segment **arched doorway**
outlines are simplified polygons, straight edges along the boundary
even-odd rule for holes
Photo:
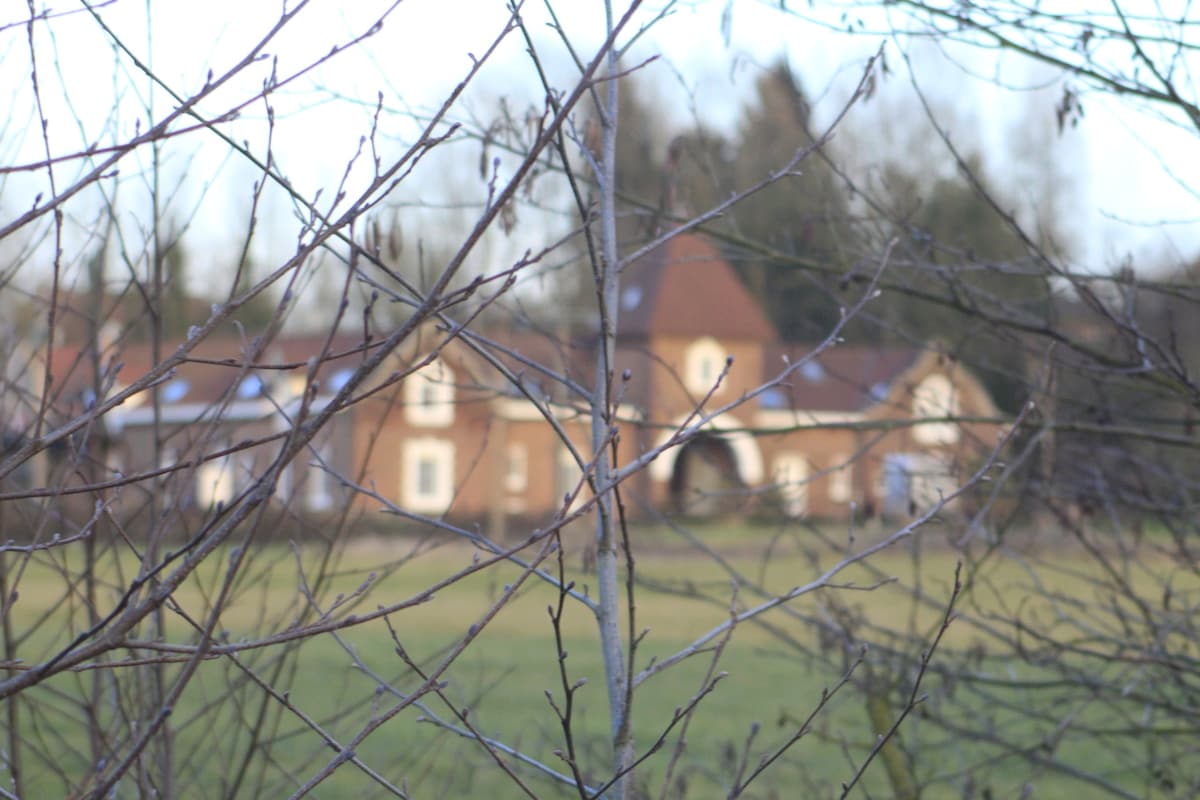
[[[677,511],[695,517],[711,517],[732,512],[739,508],[746,498],[741,491],[744,485],[739,475],[737,458],[729,442],[717,435],[702,433],[681,447],[674,462],[670,483],[671,506]]]

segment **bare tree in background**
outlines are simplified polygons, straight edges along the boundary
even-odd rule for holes
[[[606,3],[605,31],[585,47],[550,9],[551,37],[528,26],[517,3],[436,108],[406,109],[382,72],[374,104],[339,93],[340,67],[372,62],[372,45],[420,24],[402,4],[386,4],[312,46],[317,4],[287,5],[232,57],[177,80],[159,65],[150,6],[140,42],[115,25],[120,1],[0,22],[6,57],[32,78],[0,152],[0,307],[4,308],[0,477],[1,796],[501,796],[632,797],[841,795],[974,796],[1084,790],[1119,796],[1192,796],[1200,785],[1195,767],[1197,570],[1194,515],[1194,354],[1170,320],[1188,318],[1194,291],[1187,280],[1084,274],[1020,225],[948,134],[942,143],[974,199],[1001,221],[1005,246],[987,251],[947,237],[840,160],[833,131],[884,79],[879,56],[864,60],[854,89],[818,131],[805,105],[789,117],[797,142],[773,140],[709,190],[694,180],[696,205],[627,194],[618,173],[623,81],[645,69],[630,47],[673,10]],[[973,420],[947,407],[943,419],[797,420],[795,428],[855,430],[864,446],[818,474],[734,487],[749,507],[869,463],[872,444],[920,424],[1003,431],[951,485],[885,521],[854,506],[844,523],[769,516],[751,558],[722,551],[685,515],[647,507],[638,482],[656,460],[715,434],[726,419],[788,390],[855,330],[872,329],[873,343],[935,341],[945,362],[1001,371],[1013,394],[1010,414]],[[639,375],[617,368],[623,274],[655,248],[700,231],[761,271],[760,297],[776,284],[822,291],[831,312],[803,357],[782,362],[743,393],[718,394],[733,368],[726,362],[684,420],[636,419],[625,396]],[[1184,18],[1046,16],[1037,6],[904,3],[887,20],[919,34],[1003,47],[1071,72],[1057,115],[1065,126],[1080,112],[1079,86],[1133,95],[1197,122],[1195,97],[1170,60],[1193,58],[1193,26]],[[555,489],[555,513],[539,520],[507,515],[500,492],[482,522],[407,501],[405,485],[439,480],[436,458],[396,485],[368,469],[396,457],[384,423],[435,370],[453,373],[456,425],[489,403],[519,402],[552,455],[529,480]],[[310,82],[363,128],[340,161],[334,143],[309,154],[319,179],[286,163],[292,95]],[[464,95],[515,44],[542,103],[489,125],[468,114]],[[782,220],[805,171],[852,196],[805,207],[833,231],[815,255],[737,219],[739,211]],[[457,240],[420,245],[406,210],[437,220],[427,186],[469,151],[479,176],[453,200],[473,213]],[[526,278],[572,271],[589,290],[588,338],[542,328]],[[111,107],[89,111],[55,48],[80,27],[112,53]],[[230,162],[253,175],[238,190],[251,198],[231,253],[212,253],[201,221],[223,202],[208,179]],[[450,470],[458,494],[475,474],[504,474],[487,449],[507,422],[489,421]],[[760,82],[760,116],[803,96],[780,66]],[[216,373],[218,388],[185,410],[183,380]],[[659,546],[691,554],[667,574],[640,566]],[[339,450],[338,428],[363,417],[381,420]],[[570,224],[532,229],[565,197]],[[535,698],[505,682],[538,666]],[[494,257],[504,233],[529,247],[504,261]],[[1100,61],[1102,42],[1130,49],[1124,59]],[[769,568],[785,554],[800,572],[781,577]],[[569,82],[553,78],[551,58],[573,65]],[[574,568],[579,549],[594,555],[594,574]],[[233,426],[250,405],[269,412]],[[658,222],[629,226],[627,212]]]
[[[1096,265],[1082,265],[1029,214],[1021,215],[992,182],[928,97],[934,81],[910,51],[930,39],[965,61],[987,52],[1056,80],[1058,96],[1041,111],[1047,127],[1070,131],[1098,96],[1120,98],[1138,118],[1163,120],[1194,136],[1199,131],[1194,74],[1199,44],[1187,6],[1146,8],[1120,3],[1051,10],[1036,2],[948,3],[834,4],[852,30],[890,35],[898,48],[888,52],[894,78],[911,85],[946,162],[966,177],[971,195],[948,210],[960,214],[973,202],[1004,221],[1006,245],[989,251],[964,234],[965,225],[938,230],[948,211],[921,207],[936,197],[911,188],[903,192],[915,214],[888,204],[888,185],[861,178],[851,164],[839,168],[890,235],[901,236],[893,268],[880,284],[897,297],[882,319],[890,336],[919,336],[920,327],[940,318],[948,354],[980,370],[992,370],[1029,403],[1016,444],[978,512],[943,532],[964,560],[964,583],[955,624],[966,634],[961,647],[942,645],[926,704],[897,742],[903,752],[885,761],[895,794],[914,797],[942,786],[963,797],[1045,792],[1130,797],[1187,797],[1198,791],[1194,763],[1195,671],[1196,530],[1191,510],[1196,484],[1194,349],[1183,309],[1195,295],[1194,276],[1176,265],[1127,264],[1106,274]],[[932,622],[921,616],[930,583],[925,572],[939,551],[929,534],[913,539],[911,577],[904,581],[911,613],[907,636],[886,632],[852,603],[833,602],[813,622],[847,647],[870,640],[874,653],[858,673],[874,729],[882,734],[910,700],[913,675],[925,675],[924,645]],[[1071,209],[1045,201],[1060,214],[1053,224],[1071,232]],[[799,648],[817,660],[828,660],[830,650]]]
[[[620,380],[611,366],[619,270],[613,178],[619,40],[637,8],[609,12],[604,43],[577,63],[578,76],[566,91],[545,83],[545,100],[510,171],[483,161],[484,199],[460,243],[421,281],[391,270],[375,215],[436,150],[453,142],[458,99],[506,39],[526,37],[533,66],[544,82],[537,51],[515,9],[488,49],[472,57],[460,84],[401,147],[385,147],[380,128],[382,95],[356,152],[333,185],[308,192],[275,160],[276,100],[289,88],[333,66],[391,27],[397,7],[387,7],[311,61],[297,65],[270,56],[311,13],[306,3],[285,10],[228,67],[210,72],[198,90],[185,91],[158,71],[153,17],[145,17],[146,47],[126,38],[94,7],[64,17],[30,8],[30,19],[4,29],[28,44],[29,107],[42,152],[13,151],[5,176],[33,199],[9,213],[0,232],[12,255],[4,274],[7,302],[34,311],[6,332],[5,529],[0,578],[3,607],[6,797],[60,792],[76,796],[208,794],[303,796],[347,770],[374,792],[408,797],[407,779],[435,765],[423,757],[367,759],[364,747],[392,719],[416,710],[435,732],[469,738],[516,791],[534,795],[557,782],[581,796],[631,796],[633,772],[714,687],[712,675],[684,710],[649,723],[660,730],[657,741],[635,742],[631,718],[635,668],[632,581],[621,589],[619,549],[631,577],[633,560],[616,490],[657,453],[615,461]],[[512,545],[414,509],[361,477],[362,468],[328,445],[345,413],[394,396],[451,347],[463,348],[496,373],[473,388],[500,386],[539,409],[576,466],[561,511],[545,526],[523,532]],[[535,395],[511,365],[518,355],[489,340],[475,322],[510,292],[517,279],[555,251],[530,252],[503,268],[465,265],[492,226],[513,227],[518,194],[534,172],[549,165],[570,184],[596,277],[600,343],[592,388],[575,399],[591,409],[591,443],[576,447],[556,418],[557,389]],[[486,734],[449,695],[444,675],[532,581],[554,588],[564,707],[550,700],[562,726],[561,767]],[[178,164],[195,138],[256,171],[237,255],[206,267],[210,306],[189,304],[191,276],[176,223],[206,206],[208,189]],[[111,116],[100,123],[76,108],[77,136],[54,137],[48,109],[72,98],[68,74],[52,70],[55,29],[77,15],[112,49],[117,74],[128,73],[143,98],[130,136],[115,93]],[[562,643],[564,602],[595,614],[612,733],[605,753],[577,752],[572,684]],[[406,639],[403,615],[475,573],[504,569],[506,585],[467,628],[429,652]],[[339,567],[355,521],[357,493],[419,532],[405,551],[349,588]],[[346,686],[300,654],[315,639],[326,640],[371,686],[313,714],[305,679]],[[586,514],[597,518],[598,597],[574,589],[563,568],[561,530]],[[475,557],[397,597],[401,566],[449,536],[467,540]],[[260,237],[261,207],[288,203],[296,215],[292,251],[251,272]],[[574,141],[573,114],[583,98],[600,98],[600,153]],[[274,406],[274,426],[229,426],[250,401]],[[253,112],[265,132],[256,145],[229,133],[227,121]],[[310,350],[287,352],[280,332],[307,316]],[[241,312],[268,296],[277,308],[265,325],[249,330]],[[341,287],[329,310],[305,301],[316,283]],[[199,395],[200,370],[226,369],[216,396]],[[383,666],[355,635],[369,626],[389,653]],[[298,474],[323,512],[318,527],[301,507]],[[571,392],[581,385],[566,375],[517,359]],[[717,409],[678,431],[668,446],[687,441]],[[780,178],[806,153],[799,152],[780,172],[743,189],[748,194]],[[278,605],[268,587],[278,578],[294,601]],[[368,297],[359,317],[351,293]]]

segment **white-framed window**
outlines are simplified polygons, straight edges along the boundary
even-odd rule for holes
[[[852,464],[848,463],[849,459],[845,454],[839,453],[834,456],[829,474],[828,495],[831,502],[836,503],[847,503],[852,499],[853,491],[853,477]]]
[[[505,489],[512,493],[523,493],[528,487],[528,448],[523,442],[510,442],[507,447],[504,480]]]
[[[206,461],[200,465],[196,471],[196,479],[195,496],[197,505],[202,508],[214,508],[219,504],[228,505],[234,494],[235,479],[233,459],[227,455],[220,458]]]
[[[294,462],[288,462],[280,472],[277,480],[275,493],[276,497],[281,504],[290,505],[295,491]]]
[[[332,458],[333,454],[333,448],[329,442],[323,442],[317,449],[318,458],[310,462],[307,471],[304,493],[305,505],[307,510],[317,512],[330,510],[333,505],[332,478],[327,470],[333,468]]]
[[[118,479],[124,477],[127,473],[125,462],[125,457],[123,452],[114,448],[108,452],[107,470],[112,478]]]
[[[953,461],[947,458],[932,454],[921,454],[911,462],[912,476],[912,498],[921,511],[927,510],[953,494],[958,488]]]
[[[126,456],[122,448],[118,446],[108,452],[106,465],[107,477],[114,479],[119,479],[127,475]],[[127,487],[121,487],[114,490],[112,497],[115,509],[122,507]],[[43,483],[34,485],[46,485]],[[31,462],[30,467],[34,467]]]
[[[579,465],[569,449],[563,446],[558,449],[556,469],[557,474],[556,481],[558,495],[555,500],[556,505],[560,504],[567,495],[578,490],[566,511],[574,510],[582,501],[589,489]]]
[[[176,469],[169,472],[165,472],[159,476],[161,498],[165,504],[170,504],[177,499],[177,480],[179,480],[180,470]],[[160,452],[158,464],[158,469],[173,469],[178,465],[180,458],[179,452],[176,448],[164,446]],[[184,492],[186,499],[186,488]]]
[[[880,477],[885,512],[900,515],[924,513],[941,501],[951,496],[958,488],[953,460],[934,454],[926,453],[894,453],[884,456],[883,469]]]
[[[808,512],[809,463],[802,454],[795,452],[787,452],[777,456],[774,461],[773,477],[781,498],[784,513],[791,517],[802,517]]]
[[[455,448],[453,442],[430,437],[405,440],[402,449],[401,480],[401,494],[404,505],[407,509],[419,513],[442,514],[448,509],[454,499],[454,466]]]
[[[176,448],[164,446],[160,452],[158,467],[160,469],[169,469],[175,467],[179,461],[179,452]]]
[[[951,421],[931,422],[921,423],[922,419],[952,418],[959,415],[959,403],[956,389],[948,377],[939,373],[933,373],[923,379],[913,392],[913,415],[917,423],[913,431],[913,438],[919,443],[929,445],[943,445],[952,444],[958,441],[960,433],[957,422]]]
[[[727,354],[716,340],[711,337],[702,337],[689,345],[684,354],[684,383],[689,392],[699,395],[705,395],[713,388],[723,369]],[[718,387],[718,392],[724,387]]]
[[[428,364],[405,378],[404,387],[405,417],[411,425],[427,427],[447,427],[453,423],[455,410],[455,373],[440,359],[435,359]]]
[[[257,466],[255,449],[243,449],[234,456],[235,467],[234,471],[235,487],[243,487],[248,486],[254,482],[257,476],[255,471]]]

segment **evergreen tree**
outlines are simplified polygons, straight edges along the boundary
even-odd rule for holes
[[[887,279],[897,289],[886,293],[875,309],[881,339],[921,342],[939,338],[950,347],[952,355],[968,364],[984,380],[999,406],[1011,411],[1023,402],[1029,360],[1018,328],[990,324],[989,319],[1019,319],[1029,326],[1044,323],[1051,312],[1052,294],[1047,275],[1040,262],[1037,243],[1026,241],[1010,219],[996,207],[1002,195],[993,186],[981,157],[970,155],[958,175],[927,180],[896,162],[884,167],[886,191],[883,226],[899,243]]]
[[[849,200],[842,182],[818,152],[811,153],[801,162],[797,175],[787,177],[738,204],[731,218],[740,236],[815,265],[821,269],[808,271],[793,260],[778,260],[741,252],[730,253],[743,277],[785,338],[809,339],[825,335],[838,320],[839,302],[832,289],[837,285],[826,270],[843,271],[851,262],[856,239],[850,221]],[[789,65],[781,61],[764,73],[756,83],[756,98],[746,109],[737,134],[735,174],[738,186],[750,186],[785,166],[798,150],[814,145],[810,104]]]

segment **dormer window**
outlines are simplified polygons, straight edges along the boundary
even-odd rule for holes
[[[354,369],[349,367],[342,367],[334,372],[329,382],[330,390],[335,393],[340,391],[348,384],[354,373]]]
[[[957,417],[960,412],[957,391],[948,377],[939,373],[934,373],[923,379],[913,392],[913,417],[917,422],[913,431],[913,438],[919,443],[929,445],[948,445],[958,441],[960,433],[958,425],[952,418]],[[927,419],[942,420],[935,422],[920,422]]]
[[[632,311],[638,307],[642,298],[642,291],[641,287],[634,285],[625,287],[621,296],[621,306],[624,311]]]
[[[404,392],[406,420],[412,425],[427,427],[445,427],[453,424],[455,408],[455,396],[454,373],[442,360],[436,359],[406,378]]]
[[[772,387],[762,392],[759,396],[760,408],[772,410],[784,409],[788,408],[789,400],[787,393],[783,389],[776,387]]]
[[[177,377],[165,384],[160,393],[160,396],[163,401],[169,403],[177,403],[183,400],[190,388],[188,380],[184,378]]]
[[[716,340],[710,337],[704,337],[692,343],[684,353],[684,383],[689,392],[698,395],[705,395],[713,389],[724,365],[727,354]]]
[[[249,374],[244,377],[238,385],[236,392],[239,399],[252,399],[256,398],[263,393],[264,386],[260,377],[255,374]]]

